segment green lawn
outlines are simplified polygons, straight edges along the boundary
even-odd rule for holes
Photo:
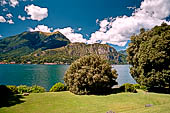
[[[43,93],[35,93],[31,94],[23,99],[25,102],[9,107],[4,107],[0,108],[0,113],[106,113],[106,112],[111,110],[117,113],[170,113],[170,95],[166,94],[146,93],[142,91],[138,91],[140,92],[135,94],[131,93],[123,93],[113,94],[105,96],[101,96],[89,95],[91,96],[84,95],[86,96],[75,95],[71,93],[66,91],[67,92],[59,92],[53,93],[49,92]],[[151,107],[145,107],[145,104],[153,104],[153,106]]]

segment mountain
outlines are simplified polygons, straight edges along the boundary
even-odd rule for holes
[[[20,34],[13,36],[5,38],[0,40],[0,60],[5,59],[19,57],[25,55],[27,55],[38,50],[43,50],[57,48],[64,46],[65,46],[70,43],[69,39],[67,39],[64,35],[59,32],[48,33],[37,31],[33,32],[24,32]]]
[[[30,62],[35,63],[39,63],[41,64],[46,62],[47,63],[56,63],[60,64],[65,63],[71,63],[75,60],[81,57],[86,55],[95,54],[100,55],[112,63],[121,63],[121,60],[119,59],[119,55],[117,51],[112,47],[106,44],[87,44],[89,45],[82,43],[71,43],[63,47],[54,49],[49,49],[42,51],[40,50],[33,53],[29,55],[22,58],[24,62],[25,63],[29,61]]]
[[[120,50],[122,51],[118,51],[119,55],[119,59],[121,60],[122,64],[127,64],[127,59],[126,61],[127,57],[127,53],[126,50]]]

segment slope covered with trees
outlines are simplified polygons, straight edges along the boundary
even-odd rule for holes
[[[19,56],[27,55],[37,50],[43,50],[57,48],[64,46],[65,46],[70,43],[69,39],[68,39],[62,34],[60,32],[48,33],[37,31],[35,32],[24,32],[20,34],[13,36],[5,38],[0,40],[0,60],[7,60],[12,59],[10,60],[15,60],[16,57],[21,57]]]
[[[108,60],[111,63],[118,63],[122,62],[120,58],[119,60],[119,55],[117,51],[112,47],[108,45],[104,44],[94,44],[76,43],[72,43],[60,48],[50,49],[43,51],[37,51],[27,56],[23,57],[22,56],[22,61],[27,62],[29,61],[33,63],[43,63],[47,62],[56,63],[71,63],[77,59],[83,56],[87,55],[96,54],[101,56]]]

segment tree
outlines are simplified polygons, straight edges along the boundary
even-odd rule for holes
[[[88,56],[85,56],[77,60],[73,63],[71,64],[69,68],[66,72],[64,76],[64,81],[70,92],[74,93],[75,94],[97,94],[108,93],[111,89],[112,86],[117,84],[116,80],[117,76],[116,70],[112,70],[111,66],[101,57],[96,55],[92,55]]]
[[[148,31],[141,30],[141,34],[137,35],[131,37],[131,42],[127,50],[128,55],[127,59],[128,61],[132,66],[130,70],[130,72],[133,77],[139,84],[144,85],[152,89],[152,88],[157,87],[169,87],[170,89],[170,26],[164,23],[160,26],[156,26],[152,29]]]

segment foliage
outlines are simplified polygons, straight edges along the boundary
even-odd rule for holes
[[[35,86],[31,86],[29,90],[30,93],[42,93],[46,91],[45,88],[40,86],[34,85]]]
[[[141,89],[145,91],[149,90],[148,89],[146,86],[142,85],[141,84],[140,89]]]
[[[66,72],[64,76],[64,81],[66,85],[67,87],[68,85],[69,91],[70,91],[75,94],[97,94],[106,93],[110,91],[112,86],[117,84],[116,80],[117,76],[116,70],[111,70],[111,66],[101,57],[97,55],[91,55],[89,56],[85,56],[77,60],[73,63],[71,64],[69,68]]]
[[[19,85],[21,86],[17,86],[18,92],[19,94],[26,93],[41,93],[46,91],[45,88],[44,88],[40,86],[35,85],[30,87],[25,85]]]
[[[18,92],[20,94],[25,93],[29,93],[30,91],[30,87],[29,87],[25,85],[19,85],[21,86],[17,86]]]
[[[55,86],[54,84],[50,90],[50,92],[52,92],[65,91],[66,89],[66,88],[63,83],[59,83],[61,82],[55,84]]]
[[[125,92],[129,92],[136,93],[137,92],[135,86],[135,85],[127,83],[124,84],[120,87],[121,91]]]
[[[164,23],[160,26],[156,26],[152,29],[148,31],[141,30],[141,34],[137,35],[131,37],[131,42],[127,50],[128,56],[127,60],[132,66],[130,70],[130,72],[134,79],[141,85],[143,85],[150,88],[159,87],[169,87],[170,89],[170,26]]]
[[[18,94],[18,90],[17,86],[13,85],[7,85],[7,89],[8,87],[10,89],[12,93],[17,94]]]

